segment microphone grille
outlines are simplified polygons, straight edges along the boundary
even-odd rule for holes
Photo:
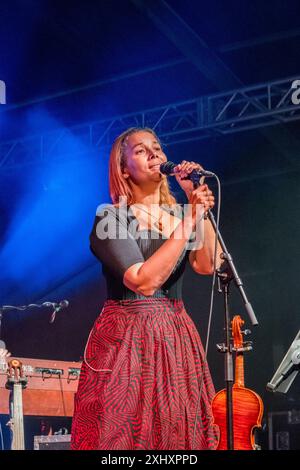
[[[174,167],[177,165],[170,161],[167,162],[163,163],[160,166],[160,172],[166,175],[170,175],[173,171]]]

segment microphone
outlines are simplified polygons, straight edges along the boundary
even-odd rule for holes
[[[59,304],[56,303],[52,303],[54,310],[50,318],[50,319],[49,323],[53,323],[56,317],[56,313],[58,313],[61,309],[66,308],[69,306],[69,301],[67,300],[63,300],[59,302]]]
[[[212,172],[201,169],[193,169],[191,173],[187,175],[184,179],[189,179],[193,181],[195,183],[199,183],[200,178],[204,176],[205,177],[212,177],[216,176]],[[160,172],[165,175],[169,176],[173,176],[177,173],[175,171],[174,173],[174,168],[178,165],[170,161],[163,163],[160,166]]]

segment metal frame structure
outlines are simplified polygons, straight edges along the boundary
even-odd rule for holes
[[[125,129],[129,127],[150,127],[156,130],[163,142],[167,144],[173,144],[218,136],[295,121],[300,119],[300,104],[292,104],[292,94],[296,91],[292,86],[295,81],[300,79],[298,77],[291,77],[280,80],[274,80],[261,84],[239,88],[226,92],[222,92],[175,103],[151,109],[144,110],[91,122],[87,122],[66,128],[62,128],[39,135],[29,136],[0,143],[0,168],[14,168],[30,163],[38,163],[50,158],[55,159],[70,155],[67,149],[68,137],[78,139],[81,144],[76,154],[94,151],[110,146],[114,138]],[[74,158],[74,148],[71,154]]]

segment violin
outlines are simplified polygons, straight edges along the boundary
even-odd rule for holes
[[[257,393],[252,390],[245,387],[244,380],[244,351],[252,349],[249,342],[244,344],[241,326],[245,323],[238,314],[233,319],[231,324],[234,343],[234,351],[236,352],[235,361],[235,381],[232,388],[233,418],[233,446],[234,450],[256,450],[260,448],[255,442],[255,428],[261,428],[261,422],[263,414],[263,404],[262,400]],[[226,390],[224,389],[216,394],[212,402],[212,411],[214,419],[214,423],[219,431],[219,440],[217,450],[227,450],[226,402]]]

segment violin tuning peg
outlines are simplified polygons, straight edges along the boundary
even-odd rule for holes
[[[252,344],[254,343],[251,341],[247,341],[243,343],[243,347],[244,351],[251,351],[253,348]]]
[[[245,329],[243,332],[243,333],[245,336],[251,334],[251,330],[249,329]]]

